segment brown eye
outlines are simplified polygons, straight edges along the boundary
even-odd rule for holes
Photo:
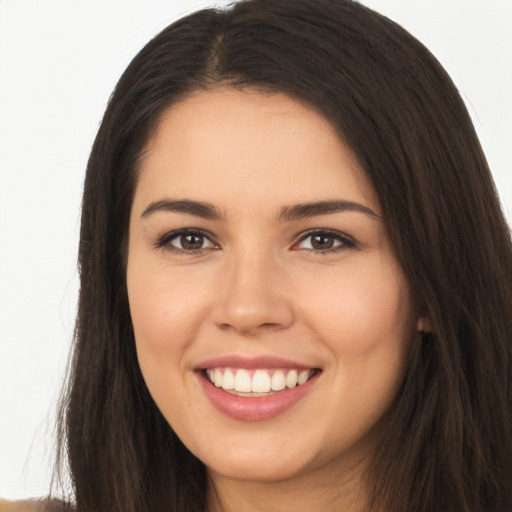
[[[321,253],[334,252],[344,249],[355,247],[355,242],[350,238],[343,234],[336,231],[326,230],[328,231],[318,230],[303,236],[301,240],[292,248],[297,249],[304,249],[313,252]]]
[[[213,249],[217,247],[210,239],[210,238],[201,232],[191,231],[182,231],[180,232],[175,232],[164,236],[157,244],[158,247],[167,247],[168,249],[176,252],[189,253],[199,252],[205,249]]]
[[[313,249],[322,250],[327,250],[333,248],[335,241],[334,237],[327,235],[319,234],[311,237],[311,245]]]
[[[204,241],[204,236],[200,234],[187,234],[181,236],[180,239],[181,248],[188,250],[197,250],[202,248]]]

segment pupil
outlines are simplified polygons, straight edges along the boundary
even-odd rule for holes
[[[190,235],[183,235],[181,238],[181,243],[183,248],[186,249],[192,250],[199,249],[202,247],[203,243],[203,237],[200,235],[188,234]]]
[[[332,248],[334,242],[333,237],[320,235],[317,235],[313,237],[312,242],[312,246],[316,249],[323,249],[323,250]]]

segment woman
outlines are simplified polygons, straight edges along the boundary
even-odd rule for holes
[[[200,11],[173,24],[142,49],[122,77],[109,104],[89,160],[84,193],[80,249],[81,287],[72,374],[63,407],[62,452],[68,456],[77,511],[179,510],[184,511],[307,510],[394,511],[512,511],[512,430],[511,411],[512,253],[510,232],[502,215],[488,168],[462,100],[444,71],[424,47],[397,25],[356,3],[340,0],[241,1],[225,11]]]

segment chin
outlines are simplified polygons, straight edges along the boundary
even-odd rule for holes
[[[286,447],[281,443],[272,444],[259,442],[236,449],[232,446],[230,449],[225,446],[218,450],[205,452],[205,456],[201,457],[202,453],[197,454],[206,465],[209,471],[228,479],[265,483],[285,481],[301,475],[318,466],[318,462],[314,450],[310,452],[300,448],[304,443],[298,443],[291,447]]]
[[[235,461],[225,460],[214,466],[207,465],[208,471],[215,473],[225,478],[256,483],[277,483],[292,479],[300,475],[305,472],[305,465],[298,463],[294,464],[286,463],[281,463],[273,458],[260,458],[249,462],[246,458],[244,461],[239,460]]]

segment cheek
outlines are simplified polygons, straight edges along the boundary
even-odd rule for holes
[[[182,372],[182,357],[199,328],[206,309],[204,293],[192,281],[186,274],[174,275],[172,281],[168,276],[169,272],[164,269],[134,262],[128,266],[127,277],[128,294],[138,357],[141,369],[150,387],[151,381],[156,380],[165,368],[177,368]],[[170,375],[161,377],[168,379]]]
[[[329,340],[332,349],[345,351],[355,357],[387,347],[400,350],[404,340],[409,339],[412,333],[413,317],[409,291],[407,286],[396,272],[391,269],[387,272],[360,272],[356,270],[343,274],[338,272],[329,282],[318,282],[310,288],[303,301],[307,305],[304,309],[304,315],[325,340]]]
[[[373,432],[391,405],[402,381],[414,333],[413,315],[408,287],[402,284],[395,273],[385,276],[378,274],[353,275],[327,294],[322,287],[313,287],[309,296],[308,323],[331,353],[330,363],[325,370],[325,378],[329,380],[331,407],[328,414],[330,418],[325,436],[333,440],[330,449],[344,449]],[[326,414],[325,409],[319,408],[313,416]]]
[[[310,291],[308,322],[331,353],[330,373],[332,380],[333,393],[337,395],[341,412],[349,410],[360,419],[359,427],[364,428],[378,419],[390,404],[403,378],[414,333],[414,321],[409,289],[406,283],[394,266],[385,267],[379,266],[375,272],[350,272],[339,278],[336,286],[331,286],[329,294],[325,292],[325,287],[319,286]],[[354,428],[358,422],[354,421]]]

